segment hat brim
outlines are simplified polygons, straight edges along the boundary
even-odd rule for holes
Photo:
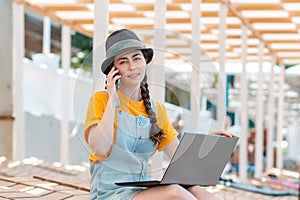
[[[134,47],[130,47],[128,48],[122,49],[122,50],[118,52],[118,56],[119,55],[126,52],[133,50],[138,50],[145,51],[147,56],[145,59],[146,59],[146,64],[147,64],[152,60],[153,56],[154,53],[152,48],[148,48]],[[113,65],[111,64],[113,63],[116,56],[112,56],[110,57],[105,59],[102,64],[101,67],[102,72],[106,75],[109,73]]]

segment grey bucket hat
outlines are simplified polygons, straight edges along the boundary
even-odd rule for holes
[[[112,33],[107,39],[106,42],[106,58],[103,62],[101,66],[101,69],[104,74],[107,75],[111,69],[113,65],[114,59],[117,55],[124,53],[131,50],[140,49],[145,57],[147,65],[152,59],[153,57],[153,49],[149,48],[146,48],[144,44],[142,44],[140,40],[135,33],[127,29],[122,29]]]

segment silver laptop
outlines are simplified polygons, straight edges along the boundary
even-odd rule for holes
[[[186,132],[180,142],[175,153],[170,162],[163,176],[162,180],[139,181],[133,182],[122,182],[114,183],[120,186],[132,186],[151,187],[161,185],[178,184],[184,187],[189,187],[193,185],[207,186],[216,185],[226,165],[229,160],[239,138],[238,137],[232,138],[220,135],[208,134],[192,133]]]

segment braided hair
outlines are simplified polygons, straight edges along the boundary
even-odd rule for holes
[[[151,106],[150,97],[147,80],[147,76],[146,74],[140,86],[141,92],[141,96],[143,100],[144,106],[145,104],[146,111],[150,118],[151,128],[150,127],[149,137],[153,143],[154,145],[158,144],[165,138],[162,130],[157,124],[156,114],[153,110]],[[146,51],[142,51],[144,57],[147,59],[147,53]]]
[[[155,145],[160,143],[164,138],[164,134],[162,130],[157,124],[156,114],[153,110],[151,106],[150,97],[148,87],[148,83],[147,85],[146,81],[143,81],[140,87],[141,91],[141,95],[146,109],[146,111],[150,118],[151,128],[150,127],[149,137],[153,143]],[[144,80],[146,79],[145,77]]]

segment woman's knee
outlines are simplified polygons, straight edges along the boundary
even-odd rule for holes
[[[202,192],[206,192],[206,190],[205,190],[199,186],[197,185],[193,186],[192,186],[188,188],[188,191],[192,192],[190,193]]]
[[[207,191],[203,188],[199,187],[201,186],[196,185],[196,186],[189,187],[188,190],[188,191],[198,199],[214,200],[219,199],[217,198],[213,195]]]
[[[187,192],[184,188],[179,185],[175,184],[173,184],[168,186],[167,185],[166,190],[167,192],[169,197],[171,198],[169,199],[183,199],[187,196]]]

